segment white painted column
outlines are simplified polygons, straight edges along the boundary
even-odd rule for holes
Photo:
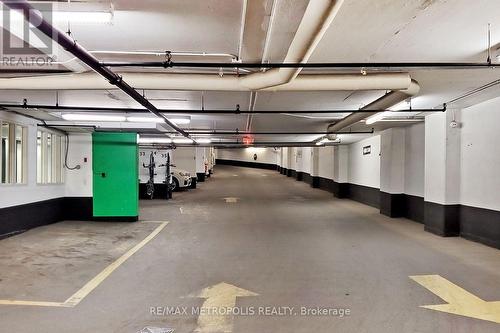
[[[448,110],[448,112],[431,114],[426,117],[425,130],[425,185],[424,194],[425,206],[424,221],[426,230],[445,236],[451,236],[458,235],[459,231],[459,217],[458,215],[460,199],[460,157],[461,153],[460,140],[460,127],[452,128],[450,124],[454,118],[454,110]],[[459,122],[459,112],[456,112],[456,121]]]
[[[311,176],[314,177],[319,177],[319,157],[320,159],[319,152],[319,147],[313,147],[315,148],[311,148]]]
[[[334,181],[338,183],[348,183],[349,159],[349,147],[345,145],[339,146],[334,146]]]
[[[380,170],[380,210],[382,214],[392,217],[398,217],[405,216],[405,200],[404,196],[405,178],[405,144],[406,132],[405,128],[391,128],[381,132]]]
[[[349,146],[345,145],[339,146],[334,146],[334,159],[333,163],[334,171],[333,173],[334,177],[334,195],[339,198],[347,197],[348,195],[349,168]]]

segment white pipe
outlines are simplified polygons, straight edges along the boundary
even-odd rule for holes
[[[266,89],[268,91],[343,91],[366,90],[404,90],[410,88],[411,82],[409,74],[405,73],[379,73],[366,75],[356,74],[322,75],[301,75],[291,82],[287,84]],[[240,77],[236,75],[225,75],[221,77],[217,75],[203,74],[140,73],[139,73],[121,73],[120,75],[133,87],[137,89],[154,90],[220,91],[253,91],[242,83],[245,77]],[[7,90],[98,90],[111,89],[115,87],[94,72],[85,73],[29,77],[7,78],[0,78],[0,89]]]
[[[315,0],[309,2],[303,17],[286,55],[284,63],[306,63],[309,59],[330,25],[337,14],[344,0]],[[301,72],[302,68],[277,68],[261,73],[257,73],[249,75],[243,78],[242,84],[252,90],[257,90],[276,86],[289,83]]]
[[[368,105],[360,110],[384,110],[389,108],[411,97],[416,95],[420,91],[420,87],[417,81],[412,80],[412,81],[408,89],[397,91],[392,91]],[[336,123],[329,125],[326,131],[331,133],[343,130],[343,129],[356,123],[370,116],[374,116],[373,112],[357,112],[351,114],[342,120]]]

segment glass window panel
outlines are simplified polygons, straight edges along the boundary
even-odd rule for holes
[[[47,155],[46,162],[47,160],[46,169],[46,183],[52,183],[52,169],[53,163],[52,165],[53,160],[52,155],[52,134],[48,133],[46,135],[46,157]]]
[[[43,169],[42,168],[43,164],[42,153],[42,132],[38,131],[37,134],[37,183],[42,183],[43,181],[43,176],[42,178],[43,173]]]
[[[9,183],[10,162],[9,155],[9,138],[10,124],[6,123],[2,123],[0,128],[1,146],[1,173],[0,177],[1,183]]]
[[[18,125],[15,128],[15,162],[16,166],[15,170],[16,172],[15,177],[16,183],[23,183],[24,179],[23,178],[24,163],[23,162],[24,157],[23,150],[24,141],[23,143],[23,127]]]

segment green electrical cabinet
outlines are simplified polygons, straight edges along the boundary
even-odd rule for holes
[[[92,136],[93,176],[93,217],[99,220],[137,221],[139,213],[138,190],[138,158],[137,133],[94,132]]]

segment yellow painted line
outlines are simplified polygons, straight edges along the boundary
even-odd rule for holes
[[[108,266],[79,290],[64,302],[70,305],[75,306],[96,288],[111,274],[121,265],[128,259],[137,252],[143,247],[164,229],[168,222],[164,222],[154,230],[154,231],[138,244],[129,250],[123,255],[114,262]]]
[[[108,266],[96,276],[70,297],[64,303],[56,302],[32,301],[6,300],[0,300],[0,305],[9,305],[32,306],[59,307],[75,307],[87,296],[95,289],[120,266],[161,232],[169,222],[151,221],[142,223],[161,223],[155,230],[144,239]]]
[[[29,301],[9,300],[0,300],[0,305],[11,305],[26,306],[30,306],[51,307],[73,307],[60,302],[54,302],[34,301]]]
[[[421,285],[448,303],[449,304],[431,305],[426,305],[421,307],[432,310],[444,312],[474,318],[494,322],[500,324],[500,301],[490,302],[485,301],[448,280],[438,275],[409,276],[409,278]]]

